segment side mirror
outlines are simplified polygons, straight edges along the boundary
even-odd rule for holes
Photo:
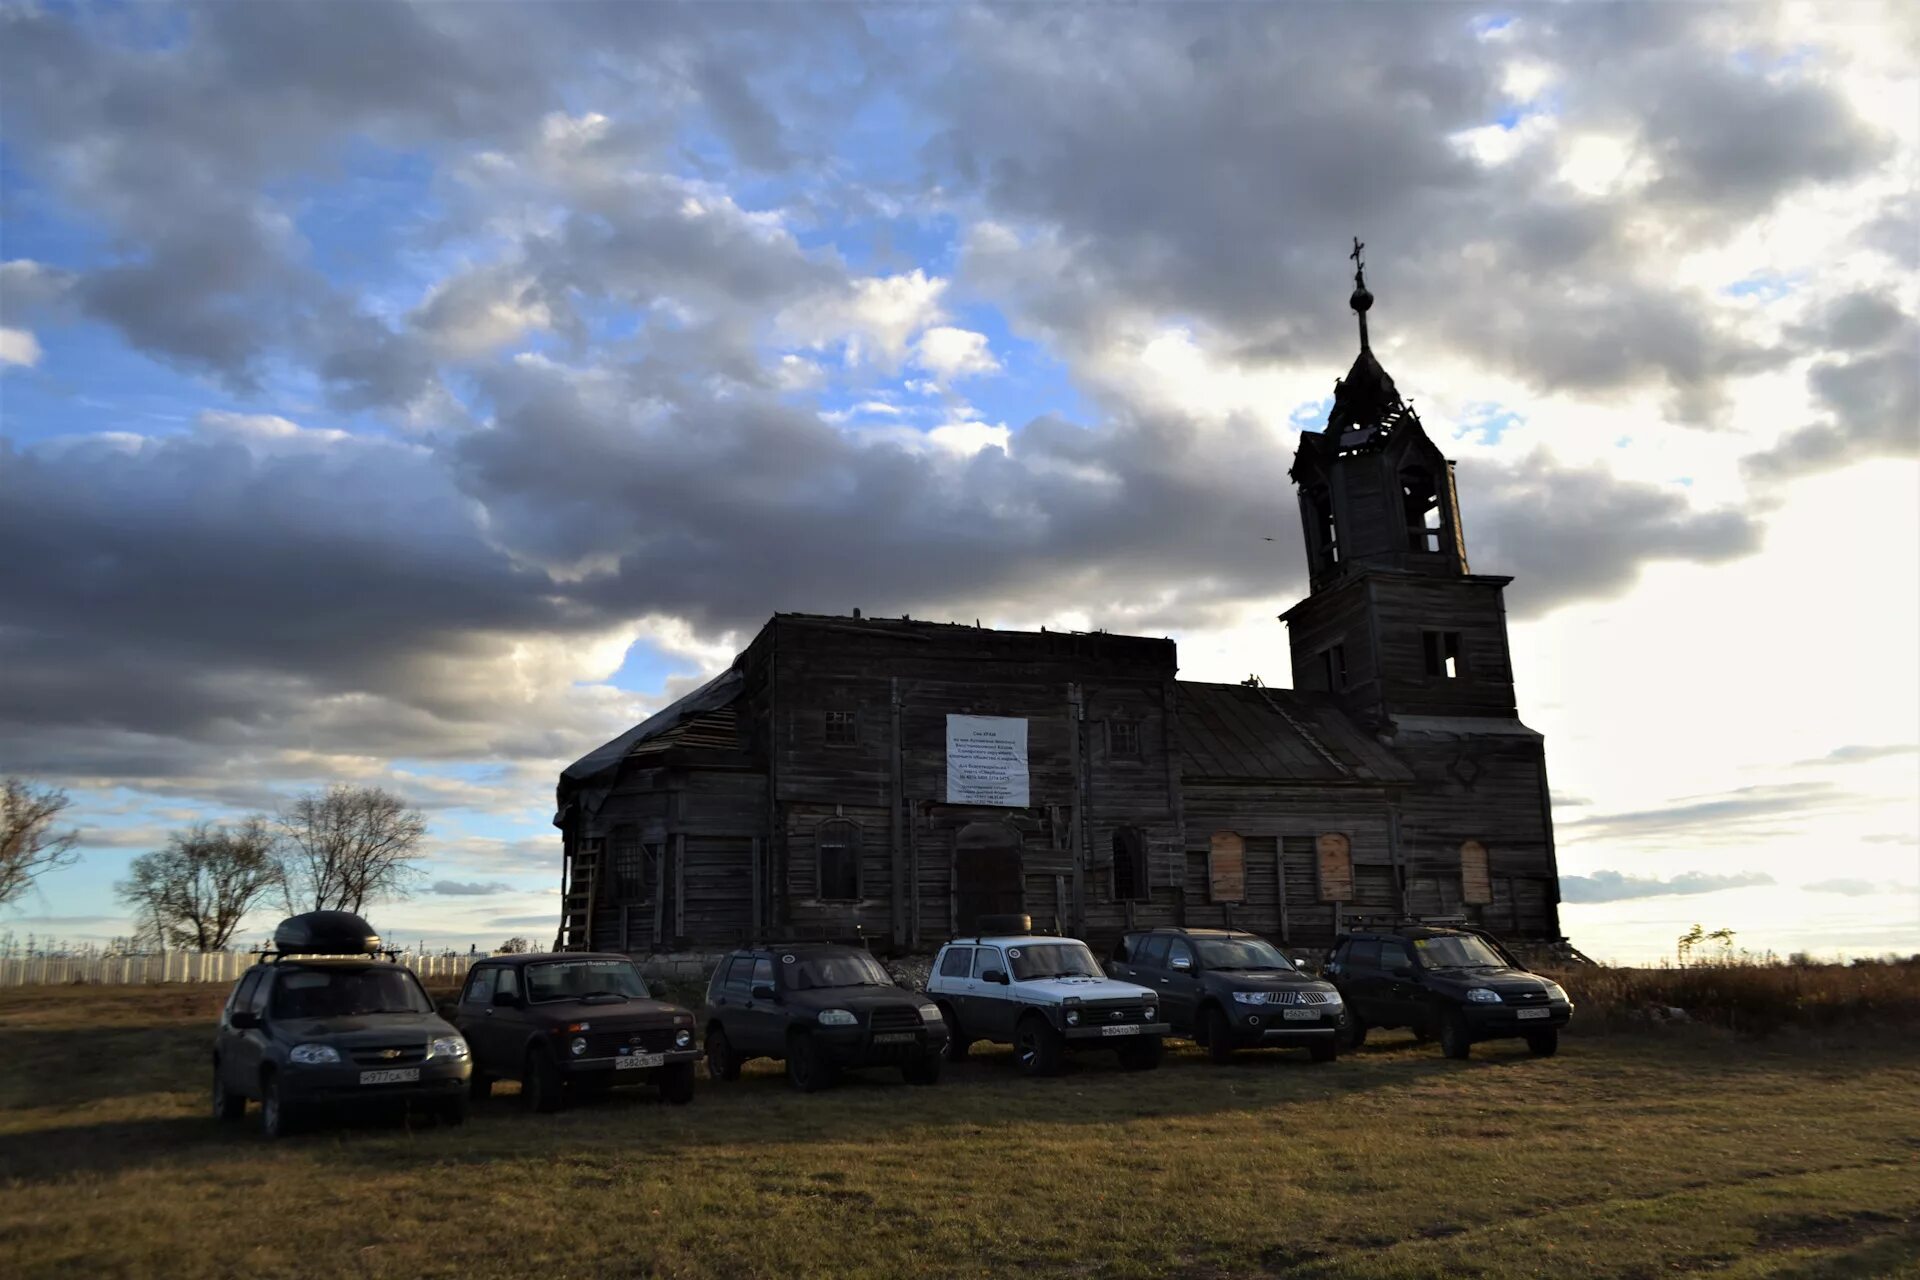
[[[776,991],[773,985],[765,983],[760,983],[751,985],[750,994],[753,999],[771,1001],[776,999]]]
[[[1397,978],[1407,978],[1413,976],[1414,970],[1411,965],[1402,963],[1394,966],[1387,970],[1389,976]]]
[[[516,1008],[522,1006],[522,998],[515,992],[496,992],[492,1002],[495,1007],[503,1007]]]
[[[436,1011],[442,1019],[450,1022],[455,1018],[457,1011],[457,1004],[453,1001],[443,1000],[436,1003]]]
[[[994,968],[983,969],[980,980],[991,984],[1008,985],[1009,981],[1007,974],[1002,970]]]
[[[1193,968],[1191,959],[1182,957],[1172,959],[1169,965],[1170,969],[1175,972],[1188,972]]]
[[[229,1025],[233,1028],[242,1030],[259,1028],[262,1024],[259,1014],[250,1010],[240,1010],[232,1013],[229,1018]]]

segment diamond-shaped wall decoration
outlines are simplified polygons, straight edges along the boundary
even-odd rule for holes
[[[1467,789],[1472,790],[1481,770],[1477,762],[1464,751],[1456,756],[1450,767],[1450,771]]]

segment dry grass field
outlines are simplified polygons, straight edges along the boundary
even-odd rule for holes
[[[1392,1035],[1333,1065],[1259,1053],[1217,1069],[1183,1046],[1158,1073],[1124,1075],[1096,1056],[1054,1081],[1021,1081],[1002,1055],[985,1054],[923,1090],[878,1072],[817,1098],[793,1095],[766,1063],[676,1110],[636,1094],[542,1118],[523,1113],[509,1087],[453,1131],[377,1119],[276,1144],[208,1118],[204,1070],[216,989],[14,989],[0,996],[0,1274],[8,1277],[764,1276],[1641,1277],[1684,1275],[1819,1277],[1920,1275],[1920,1037],[1859,1026],[1749,1038],[1701,1025],[1568,1036],[1557,1059],[1533,1060],[1516,1044],[1481,1045],[1465,1064]]]

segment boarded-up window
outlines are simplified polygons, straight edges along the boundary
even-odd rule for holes
[[[1146,844],[1143,833],[1136,827],[1123,827],[1115,830],[1112,838],[1114,895],[1116,900],[1146,900],[1149,896],[1149,883]]]
[[[860,899],[860,871],[861,851],[860,828],[850,820],[833,819],[823,822],[818,828],[815,840],[819,899],[851,901]]]
[[[616,900],[624,905],[645,900],[648,892],[646,858],[637,827],[631,824],[621,824],[614,827],[610,838]]]
[[[1322,902],[1342,902],[1350,900],[1354,897],[1350,839],[1345,835],[1340,833],[1326,833],[1319,836],[1316,843],[1319,897]]]
[[[1460,874],[1462,901],[1470,905],[1484,905],[1492,903],[1493,897],[1487,849],[1478,841],[1468,840],[1460,846],[1461,870]]]
[[[825,713],[825,744],[829,746],[856,746],[858,742],[858,729],[856,713],[849,710],[830,710]]]
[[[1246,899],[1246,874],[1245,841],[1238,833],[1223,831],[1212,834],[1209,853],[1210,900],[1215,903],[1243,903]]]

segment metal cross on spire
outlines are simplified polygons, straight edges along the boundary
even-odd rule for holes
[[[1362,257],[1365,245],[1356,235],[1353,239],[1353,248],[1349,256],[1356,264],[1354,291],[1350,297],[1350,305],[1358,315],[1362,351],[1370,350],[1366,313],[1373,303],[1373,296],[1367,289],[1364,279],[1364,261]]]

